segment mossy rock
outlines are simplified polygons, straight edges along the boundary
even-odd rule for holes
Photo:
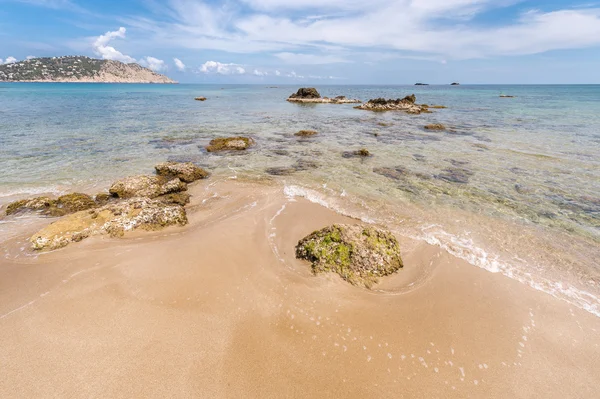
[[[209,146],[205,147],[208,152],[226,151],[236,151],[245,150],[254,144],[254,140],[252,138],[239,136],[237,137],[217,138],[210,141]]]
[[[335,224],[320,230],[316,231],[299,241],[296,247],[296,257],[311,262],[313,273],[334,272],[353,285],[362,285],[368,288],[377,283],[380,277],[390,275],[403,267],[399,243],[391,232],[368,226]]]
[[[95,202],[99,205],[101,206],[107,204],[110,200],[112,198],[110,194],[103,192],[102,193],[98,193],[94,198]]]
[[[180,192],[178,193],[172,193],[157,197],[156,199],[164,203],[169,204],[174,204],[178,205],[183,206],[187,205],[190,201],[191,195],[186,192]]]
[[[72,193],[70,194],[64,195],[58,198],[56,205],[67,213],[72,213],[89,209],[96,207],[97,205],[91,196],[81,193]]]
[[[182,181],[186,183],[190,183],[200,179],[206,179],[210,174],[205,170],[197,166],[191,162],[164,162],[155,166],[155,169],[158,175],[165,176],[170,176],[179,178]]]
[[[439,123],[437,124],[431,124],[424,126],[424,129],[429,130],[438,130],[436,131],[446,130],[446,128],[443,124],[439,124]]]
[[[10,215],[18,213],[25,211],[45,211],[51,208],[56,206],[57,201],[45,196],[29,199],[25,199],[16,201],[11,203],[7,205],[6,211],[6,215]]]
[[[302,137],[310,137],[318,134],[318,132],[313,130],[301,130],[296,133],[295,132],[295,136]]]
[[[206,101],[207,99],[206,97],[200,96],[201,97],[196,97],[195,100],[198,101]]]
[[[370,153],[370,151],[365,148],[361,148],[363,149],[361,149],[353,151],[349,151],[345,152],[341,155],[345,158],[353,158],[357,157],[362,158],[370,157],[374,156]]]

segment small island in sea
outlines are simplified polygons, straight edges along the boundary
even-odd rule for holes
[[[82,83],[151,83],[172,84],[177,82],[148,68],[135,63],[125,63],[118,61],[96,59],[84,56],[64,56],[58,57],[34,58],[14,63],[0,65],[0,82],[59,82]]]

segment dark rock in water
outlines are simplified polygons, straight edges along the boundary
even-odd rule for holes
[[[366,149],[364,148],[359,150],[353,151],[348,151],[343,153],[342,156],[345,158],[350,158],[359,157],[363,158],[367,157],[371,157],[373,155]]]
[[[315,162],[310,160],[299,159],[293,166],[287,167],[271,167],[266,169],[265,172],[271,175],[282,176],[287,176],[299,171],[304,171],[318,168],[319,165]]]
[[[520,184],[515,184],[514,189],[520,194],[531,194],[535,192],[535,190],[530,187],[524,186]]]
[[[447,107],[448,106],[440,105],[431,105],[427,108],[440,109],[446,109]]]
[[[296,257],[311,262],[313,273],[334,272],[353,285],[363,285],[368,288],[377,283],[380,277],[390,275],[403,267],[399,243],[391,232],[368,226],[334,224],[321,230],[316,231],[299,241],[296,247]]]
[[[277,150],[273,150],[273,153],[277,155],[284,156],[290,155],[288,150],[280,149],[275,149]]]
[[[154,166],[158,175],[176,177],[186,183],[190,183],[208,177],[208,172],[190,162],[181,163],[177,162],[165,162]]]
[[[480,143],[476,143],[472,144],[472,146],[480,150],[488,150],[490,149],[487,145]]]
[[[300,171],[308,170],[311,169],[315,169],[319,167],[319,165],[315,162],[311,160],[310,160],[301,159],[297,160],[294,166],[295,170]]]
[[[461,84],[457,82],[453,82],[452,84],[451,82],[451,86],[457,86]]]
[[[437,124],[431,124],[424,126],[424,129],[429,130],[438,130],[436,131],[446,130],[446,128],[443,124],[439,124],[439,123]]]
[[[389,127],[393,125],[393,123],[379,122],[377,122],[377,125],[383,127]]]
[[[513,98],[516,96],[510,95],[501,95],[498,97],[503,98]]]
[[[423,161],[425,160],[425,156],[421,154],[413,154],[413,159],[417,161]]]
[[[146,198],[133,198],[115,202],[93,210],[80,211],[64,217],[46,227],[31,237],[30,241],[34,250],[54,250],[65,246],[72,242],[78,242],[92,235],[107,234],[116,237],[122,236],[126,231],[137,229],[155,230],[172,225],[185,225],[188,220],[183,206],[166,204],[160,201]]]
[[[296,172],[297,171],[295,168],[291,167],[271,167],[264,170],[268,174],[278,176],[287,176],[292,174]]]
[[[317,98],[321,98],[321,97],[320,93],[315,89],[317,88],[300,88],[296,93],[291,95],[289,98],[313,99]]]
[[[373,168],[373,172],[389,178],[395,180],[402,180],[406,179],[410,172],[405,168],[401,166],[398,166],[394,168],[388,167],[383,167]]]
[[[450,163],[454,166],[459,167],[464,166],[470,164],[470,162],[468,161],[464,161],[452,159],[446,159],[444,160]]]
[[[178,146],[189,145],[195,143],[196,139],[192,137],[181,137],[167,136],[159,139],[154,139],[149,141],[149,144],[153,144],[155,148],[162,149],[167,149],[174,148]]]
[[[439,174],[434,177],[448,182],[464,184],[468,183],[469,179],[474,173],[466,169],[453,167],[451,168],[444,169],[444,173]]]
[[[238,136],[240,137],[236,137],[218,138],[211,140],[209,144],[206,148],[207,152],[228,151],[236,151],[245,150],[254,144],[254,140],[251,138]]]
[[[426,86],[430,84],[422,83],[415,83],[415,86]]]
[[[6,214],[10,215],[26,211],[36,211],[48,216],[57,217],[76,212],[93,208],[97,206],[96,202],[89,195],[80,193],[71,193],[60,197],[57,199],[51,199],[48,197],[38,197],[31,199],[20,200],[7,205]]]
[[[115,197],[122,198],[141,197],[154,198],[166,194],[183,191],[187,191],[187,185],[178,178],[171,178],[164,176],[153,176],[141,175],[139,176],[130,176],[113,183],[109,190],[110,194]]]
[[[318,132],[313,130],[301,130],[296,133],[293,135],[300,137],[310,137],[318,134]]]
[[[207,98],[202,96],[200,97],[196,97],[195,100],[198,101],[206,101],[207,99]]]

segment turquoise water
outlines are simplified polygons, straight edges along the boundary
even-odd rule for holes
[[[509,276],[600,315],[600,99],[600,86],[322,86],[317,89],[325,96],[343,95],[364,100],[376,97],[401,97],[414,92],[418,103],[447,105],[431,114],[375,113],[353,109],[352,105],[298,105],[284,101],[298,87],[179,85],[23,84],[0,84],[0,204],[38,193],[61,193],[78,189],[94,193],[106,188],[112,180],[130,174],[151,173],[153,165],[164,160],[189,160],[207,168],[216,176],[274,179],[291,195],[300,195],[361,218],[385,224],[397,232],[440,245],[477,266]],[[256,146],[243,154],[208,154],[203,148],[214,136],[249,135],[256,139]],[[375,156],[367,159],[342,157],[343,153],[365,147]],[[316,129],[320,134],[310,139],[299,139],[292,134],[301,129]],[[422,128],[428,123],[443,123],[451,130],[433,133]],[[209,98],[205,103],[192,100],[199,95]],[[516,98],[499,98],[506,93]]]

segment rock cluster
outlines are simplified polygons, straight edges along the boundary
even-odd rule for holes
[[[378,229],[368,226],[335,224],[321,230],[316,231],[299,241],[295,249],[297,258],[307,260],[312,263],[313,273],[336,272],[345,280],[355,285],[363,285],[368,288],[377,283],[379,278],[393,273],[403,267],[399,243],[391,232]]]
[[[358,109],[382,112],[383,111],[403,111],[412,114],[419,114],[423,112],[428,112],[428,106],[416,104],[416,98],[414,94],[400,99],[387,99],[382,98],[372,99],[365,103],[354,108]]]
[[[314,88],[300,88],[297,92],[293,94],[286,100],[290,102],[309,103],[327,103],[340,104],[355,103],[359,103],[362,101],[355,99],[349,99],[344,96],[338,96],[333,98],[325,97],[321,97],[320,93]]]
[[[7,215],[25,211],[38,211],[47,216],[65,216],[41,230],[30,239],[33,248],[37,250],[47,249],[51,250],[60,248],[93,235],[106,234],[113,236],[121,236],[127,231],[137,229],[154,230],[173,225],[186,225],[187,218],[184,206],[190,201],[190,195],[186,192],[188,183],[208,177],[207,172],[191,163],[166,162],[154,166],[158,174],[154,176],[144,175],[127,177],[112,184],[109,190],[110,194],[100,193],[94,199],[86,194],[74,193],[62,196],[57,199],[42,197],[17,201],[7,206]]]

